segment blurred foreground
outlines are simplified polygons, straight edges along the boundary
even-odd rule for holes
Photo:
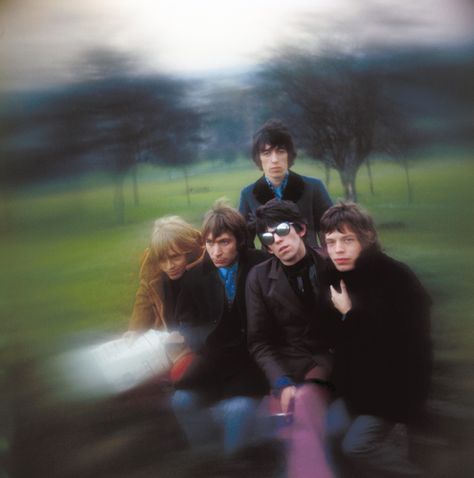
[[[127,208],[125,225],[117,225],[113,216],[111,184],[86,175],[73,182],[54,182],[17,191],[3,205],[5,211],[0,253],[4,267],[0,280],[3,296],[0,304],[2,318],[0,419],[2,423],[1,454],[9,478],[49,477],[56,478],[83,477],[214,476],[280,476],[284,467],[281,444],[262,444],[238,459],[226,461],[217,456],[195,456],[190,453],[168,407],[169,389],[158,384],[109,398],[81,399],[59,385],[57,379],[45,365],[60,353],[100,341],[125,330],[136,290],[140,258],[148,241],[153,219],[166,213],[180,214],[198,226],[202,214],[215,198],[226,195],[236,204],[241,186],[257,176],[254,168],[239,162],[231,168],[201,165],[190,175],[191,205],[187,204],[183,177],[175,173],[144,168],[140,173],[141,206]],[[376,195],[371,194],[367,178],[361,175],[358,181],[360,202],[374,214],[386,251],[413,267],[434,299],[433,332],[435,359],[432,396],[426,417],[420,417],[420,425],[411,433],[413,458],[427,469],[429,477],[472,477],[474,470],[471,455],[473,440],[472,328],[474,255],[472,246],[473,224],[468,211],[472,202],[472,155],[440,151],[428,154],[410,166],[413,201],[407,199],[403,169],[380,160],[372,165]],[[301,160],[295,169],[299,172],[321,177],[325,172]],[[341,196],[342,188],[335,180],[328,185],[333,199]]]
[[[224,457],[221,451],[212,448],[193,451],[189,449],[170,407],[171,386],[162,379],[155,378],[124,393],[106,396],[94,393],[77,395],[65,394],[58,377],[51,375],[51,360],[18,364],[11,370],[7,381],[9,393],[8,432],[10,450],[5,462],[8,471],[3,476],[15,478],[46,477],[50,478],[167,477],[187,478],[228,477],[285,477],[285,441],[263,439],[230,457]],[[474,424],[474,412],[443,401],[431,400],[426,413],[409,432],[410,454],[413,461],[424,468],[427,477],[438,478],[450,477],[469,478],[474,470],[470,437]],[[70,368],[71,374],[78,371]]]

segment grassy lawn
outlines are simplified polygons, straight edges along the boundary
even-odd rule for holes
[[[139,171],[140,205],[132,204],[131,182],[126,184],[125,225],[117,225],[112,207],[113,188],[106,177],[98,175],[40,185],[16,192],[2,205],[3,231],[0,241],[2,272],[0,278],[3,351],[12,359],[21,349],[46,351],[64,337],[83,332],[117,332],[125,329],[133,303],[141,254],[147,244],[154,219],[165,214],[178,214],[198,226],[204,213],[216,198],[225,196],[237,206],[240,188],[257,178],[258,174],[249,162],[243,160],[227,167],[208,164],[197,165],[190,171],[191,203],[188,207],[182,172],[143,166]],[[372,163],[376,195],[370,194],[366,170],[361,169],[358,180],[359,202],[375,215],[385,249],[389,254],[408,263],[418,274],[434,299],[433,327],[436,355],[435,383],[438,395],[473,405],[472,352],[474,340],[471,322],[473,309],[474,261],[472,207],[474,196],[472,192],[473,176],[472,157],[459,153],[454,156],[427,157],[413,163],[410,172],[414,202],[408,203],[404,172],[399,166],[380,160]],[[319,165],[299,160],[294,169],[299,173],[324,178],[324,171]],[[333,171],[329,189],[333,199],[343,196],[339,179]]]

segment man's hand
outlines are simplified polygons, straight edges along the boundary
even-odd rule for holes
[[[167,344],[184,344],[185,340],[185,339],[180,332],[176,331],[173,331],[169,333],[168,337],[166,337],[165,342]]]
[[[331,298],[334,306],[341,314],[345,315],[351,310],[352,306],[351,300],[347,291],[346,285],[342,279],[340,285],[341,292],[338,292],[332,285],[330,286]]]
[[[294,399],[296,392],[296,386],[286,386],[281,392],[280,398],[280,402],[282,413],[287,414],[293,410],[294,403]]]
[[[139,336],[140,334],[139,332],[131,330],[127,330],[123,335],[123,339],[125,339],[128,347],[132,347],[135,342]]]

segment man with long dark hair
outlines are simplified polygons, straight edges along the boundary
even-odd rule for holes
[[[328,415],[328,434],[335,465],[341,470],[341,476],[347,476],[348,468],[364,477],[420,477],[420,472],[408,459],[405,448],[397,445],[392,433],[397,423],[408,423],[417,417],[427,395],[429,386],[431,350],[429,330],[430,299],[413,272],[405,265],[382,253],[372,218],[354,203],[340,203],[327,210],[321,221],[324,245],[329,256],[328,288],[334,307],[338,314],[334,319],[342,329],[335,349],[334,382],[338,398],[330,405]]]

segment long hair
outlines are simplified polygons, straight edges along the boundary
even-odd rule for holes
[[[203,248],[201,233],[191,225],[178,216],[165,216],[155,221],[150,244],[153,256],[158,262],[164,259],[171,253],[186,254],[188,263],[194,262],[201,256]]]
[[[372,217],[364,210],[354,203],[341,201],[328,209],[323,215],[320,221],[320,228],[323,244],[326,248],[325,235],[337,231],[342,233],[346,227],[354,232],[364,249],[370,248],[376,250],[381,249],[374,223]]]
[[[279,147],[284,148],[288,154],[288,167],[292,166],[296,157],[296,152],[290,132],[284,125],[283,123],[277,120],[269,120],[256,132],[253,138],[252,151],[252,158],[259,169],[262,169],[260,155],[268,144],[272,148]]]

